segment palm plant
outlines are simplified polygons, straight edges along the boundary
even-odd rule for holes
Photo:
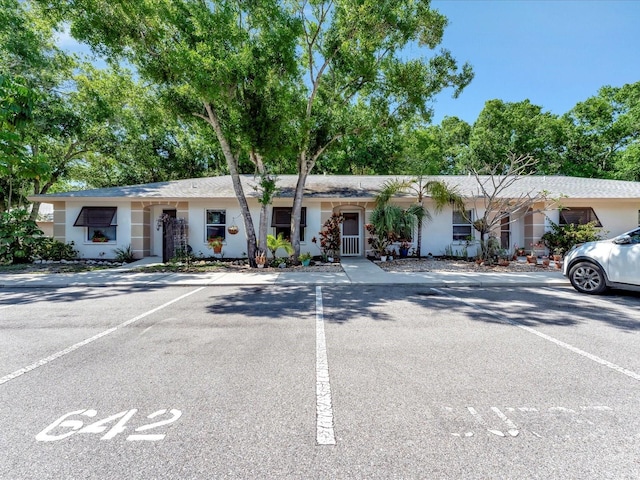
[[[267,235],[267,248],[271,253],[274,259],[276,258],[276,252],[281,248],[285,250],[288,255],[293,255],[294,251],[293,247],[290,241],[285,239],[281,232],[277,237],[271,234]]]
[[[415,196],[416,202],[405,211],[407,215],[413,217],[417,223],[417,235],[416,252],[417,256],[421,257],[422,230],[424,222],[432,220],[432,215],[424,203],[426,197],[432,198],[435,203],[435,211],[439,213],[447,204],[453,204],[455,208],[462,208],[463,201],[461,196],[444,182],[439,180],[427,180],[424,176],[420,175],[411,179],[403,180],[398,179],[386,182],[376,198],[376,209],[385,210],[390,204],[391,199],[396,195],[405,194]],[[413,228],[411,228],[404,237],[408,239],[412,237]],[[399,214],[389,212],[391,216]]]

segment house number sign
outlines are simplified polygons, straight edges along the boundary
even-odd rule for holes
[[[178,420],[182,414],[181,410],[173,409],[160,409],[146,416],[150,421],[137,427],[125,425],[138,413],[137,409],[126,410],[107,417],[85,426],[82,417],[92,418],[96,417],[97,411],[90,409],[84,409],[67,413],[56,420],[35,436],[37,441],[48,442],[62,440],[76,434],[104,434],[100,440],[110,440],[128,429],[132,429],[132,433],[126,437],[126,441],[158,441],[164,439],[166,434],[162,432],[162,428]]]

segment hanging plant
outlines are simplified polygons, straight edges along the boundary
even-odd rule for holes
[[[232,225],[227,228],[229,234],[234,235],[238,233],[239,231],[239,227],[236,225]]]

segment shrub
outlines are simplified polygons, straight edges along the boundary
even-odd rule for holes
[[[130,244],[125,248],[120,248],[114,249],[115,256],[115,260],[122,263],[130,263],[136,260]]]
[[[73,241],[67,244],[64,243],[52,238],[46,237],[42,237],[38,243],[34,253],[36,257],[46,260],[52,260],[56,261],[65,260],[73,260],[78,258],[79,251],[75,249],[75,245]]]
[[[44,237],[42,237],[43,233],[38,227],[35,221],[29,219],[29,213],[24,209],[0,213],[0,262],[11,263],[15,264],[20,263],[31,263],[38,245]]]
[[[569,251],[573,246],[587,242],[600,240],[602,237],[602,232],[597,229],[595,221],[582,225],[573,224],[561,225],[551,222],[551,230],[545,233],[541,238],[542,241],[551,253],[562,255]]]

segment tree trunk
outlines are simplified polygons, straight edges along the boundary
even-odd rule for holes
[[[266,253],[267,249],[267,234],[268,222],[269,204],[261,202],[261,207],[259,221],[259,227],[257,241],[257,250],[260,252]],[[266,169],[264,165],[264,162],[261,156],[255,152],[251,152],[250,157],[257,169],[259,174],[262,176],[266,175]]]
[[[423,220],[421,216],[418,220],[417,226],[418,230],[417,237],[416,254],[418,258],[421,258],[421,250],[422,236]]]
[[[306,181],[308,174],[306,159],[303,157],[300,163],[301,167],[299,170],[298,178],[294,195],[291,218],[291,242],[294,249],[293,257],[296,262],[300,253],[300,228],[302,205]]]
[[[197,114],[196,116],[204,119],[211,125],[215,132],[228,166],[232,181],[235,194],[240,206],[244,222],[247,240],[247,249],[248,259],[251,267],[256,267],[255,257],[257,247],[255,230],[248,203],[242,185],[238,169],[237,157],[233,153],[224,133],[218,118],[210,104],[206,103],[204,105],[207,112],[207,117]]]

